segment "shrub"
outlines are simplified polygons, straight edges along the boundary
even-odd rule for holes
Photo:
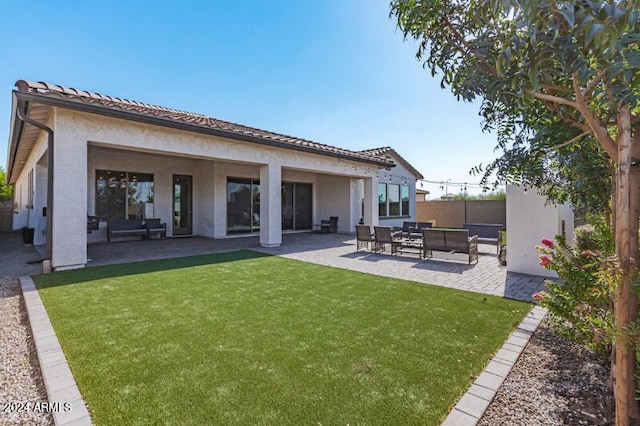
[[[3,167],[0,166],[0,201],[12,200],[13,194],[13,186],[6,184],[5,180],[6,178],[6,173]]]
[[[620,269],[614,254],[614,241],[611,229],[602,222],[596,222],[596,226],[588,225],[575,228],[575,244],[571,248],[563,237],[557,236],[555,241],[544,238],[536,248],[540,253],[540,264],[546,268],[557,272],[560,281],[546,280],[545,285],[548,291],[537,293],[533,296],[542,306],[549,309],[554,330],[560,335],[582,344],[599,353],[606,354],[610,351],[615,335],[615,328],[613,303],[616,285],[620,277]]]

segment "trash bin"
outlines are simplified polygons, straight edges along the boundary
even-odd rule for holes
[[[34,233],[35,229],[33,228],[29,228],[25,227],[22,229],[23,243],[26,244],[33,244],[34,237]]]

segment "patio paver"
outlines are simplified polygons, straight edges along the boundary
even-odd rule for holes
[[[544,277],[507,272],[505,267],[499,266],[494,246],[480,244],[480,254],[478,264],[467,265],[464,254],[434,253],[434,258],[423,260],[411,255],[397,256],[386,253],[372,253],[364,249],[357,251],[354,235],[344,234],[320,234],[298,233],[283,235],[283,244],[279,247],[267,248],[259,246],[258,237],[235,238],[219,240],[199,237],[158,240],[92,244],[88,250],[91,261],[88,266],[167,258],[248,249],[302,261],[378,275],[493,295],[531,302],[533,294],[544,289]]]

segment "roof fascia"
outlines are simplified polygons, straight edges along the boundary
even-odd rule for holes
[[[17,114],[17,108],[25,104],[20,101],[14,90],[12,97],[11,117],[10,126],[10,131],[7,150],[7,158],[5,182],[7,184],[16,182],[12,178],[15,162],[15,154],[19,145],[25,124],[23,121],[18,119]]]
[[[372,164],[386,168],[396,166],[385,161],[361,159],[338,153],[326,152],[303,146],[294,146],[267,139],[249,135],[244,135],[220,129],[213,129],[160,117],[149,116],[133,112],[108,108],[100,105],[88,104],[67,99],[53,97],[14,90],[13,93],[20,99],[84,112],[160,126],[210,135],[275,147],[300,151],[337,158],[345,159],[358,162]]]

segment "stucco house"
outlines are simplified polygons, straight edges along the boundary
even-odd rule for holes
[[[393,169],[379,169],[377,182],[378,188],[378,210],[379,226],[402,226],[404,221],[416,221],[416,204],[417,198],[416,181],[424,178],[422,174],[417,170],[404,158],[400,154],[390,147],[380,147],[359,152],[386,159],[396,164]],[[360,199],[364,201],[364,183],[360,182],[359,186],[361,193]]]
[[[7,182],[15,185],[13,229],[34,228],[34,243],[46,245],[46,265],[55,270],[83,267],[87,261],[87,244],[96,238],[88,233],[87,216],[97,216],[105,222],[113,219],[158,218],[167,223],[167,238],[193,235],[215,238],[258,235],[261,246],[281,245],[283,233],[309,231],[323,219],[338,215],[338,232],[353,232],[357,223],[377,224],[404,217],[415,217],[415,178],[420,175],[392,150],[358,152],[219,120],[211,117],[50,84],[19,80],[12,94],[11,122],[7,161]],[[387,196],[381,200],[382,182]]]

